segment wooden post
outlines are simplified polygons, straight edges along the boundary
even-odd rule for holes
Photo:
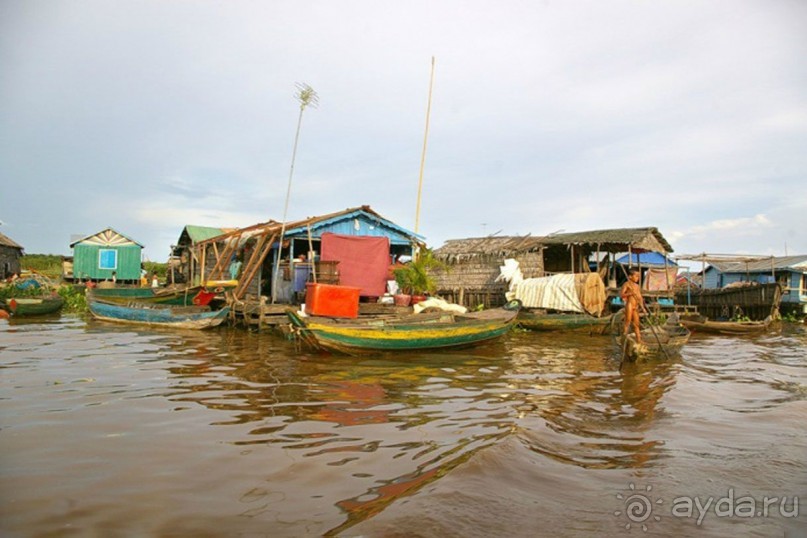
[[[260,246],[266,248],[256,248],[250,259],[250,271],[243,281],[239,282],[239,285],[235,293],[236,298],[241,298],[246,290],[247,284],[251,281],[258,269],[265,259],[269,251],[273,249],[271,247],[277,235],[273,234],[267,244],[266,235],[262,236],[262,241],[259,242]],[[262,249],[262,252],[259,256],[258,254]],[[276,277],[274,280],[276,283]]]
[[[206,254],[206,244],[203,244],[201,251],[200,272],[200,286],[205,282],[205,276]]]
[[[575,270],[574,269],[575,264],[574,253],[574,245],[570,245],[570,250],[571,256],[570,254],[571,264],[571,271],[574,275]]]
[[[316,270],[315,260],[311,230],[310,223],[307,226],[307,231],[309,247],[309,255],[311,258],[310,262],[311,264],[311,270],[314,283],[317,283],[317,279]]]

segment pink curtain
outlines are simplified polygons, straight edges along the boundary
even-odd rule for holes
[[[390,263],[390,243],[387,237],[341,235],[332,233],[323,233],[321,240],[321,261],[339,261],[338,268],[340,279],[340,285],[357,287],[361,289],[360,296],[381,297],[386,291],[387,270]]]
[[[643,289],[650,291],[666,291],[672,289],[675,285],[678,271],[678,267],[668,267],[665,274],[665,269],[648,268],[644,276],[644,284]]]

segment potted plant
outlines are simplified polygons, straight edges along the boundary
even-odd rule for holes
[[[436,282],[430,272],[430,270],[439,269],[443,269],[445,264],[434,258],[430,250],[426,249],[419,256],[408,263],[403,267],[395,269],[393,273],[400,290],[405,294],[411,295],[411,304],[416,304],[426,299],[426,294],[433,294],[436,290]]]

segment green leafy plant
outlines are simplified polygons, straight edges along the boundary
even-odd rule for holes
[[[74,312],[83,312],[87,310],[87,304],[85,292],[78,289],[73,286],[68,285],[64,285],[57,290],[58,294],[64,299],[63,311]]]
[[[403,293],[408,293],[418,295],[422,295],[426,293],[434,293],[436,290],[436,282],[430,272],[434,270],[444,269],[447,265],[433,257],[431,250],[425,249],[417,258],[408,263],[403,267],[397,268],[393,272],[396,282]]]

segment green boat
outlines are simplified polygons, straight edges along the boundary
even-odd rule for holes
[[[60,296],[55,294],[53,295],[38,297],[13,297],[5,300],[5,309],[16,317],[31,316],[49,314],[57,312],[64,305],[64,299]]]
[[[191,286],[160,288],[123,287],[95,288],[88,292],[88,297],[99,300],[124,304],[134,301],[141,303],[150,303],[180,306],[207,305],[215,295],[233,287],[237,281],[225,281],[209,287],[201,286]]]
[[[585,331],[595,334],[605,334],[611,322],[611,315],[599,317],[580,313],[545,313],[544,311],[522,310],[518,313],[517,324],[523,328],[538,331]]]
[[[454,348],[474,345],[489,341],[505,334],[514,326],[518,312],[517,306],[512,309],[501,308],[463,314],[454,314],[447,312],[411,315],[389,319],[353,320],[337,320],[326,318],[306,318],[291,309],[287,310],[293,332],[314,348],[350,354],[357,354],[390,351],[407,351]]]

